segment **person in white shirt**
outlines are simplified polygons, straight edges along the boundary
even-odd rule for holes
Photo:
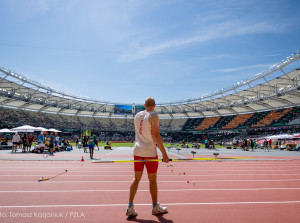
[[[12,152],[15,152],[16,153],[18,145],[19,145],[20,139],[20,134],[19,136],[17,132],[16,132],[12,139]]]
[[[161,152],[163,157],[163,162],[168,163],[169,159],[165,149],[160,135],[159,128],[159,119],[158,114],[154,113],[155,105],[155,100],[152,98],[147,98],[145,101],[145,106],[146,110],[141,112],[137,113],[134,120],[135,134],[134,159],[139,160],[158,159],[156,146],[157,145]],[[143,174],[144,165],[146,166],[150,185],[150,192],[152,199],[153,206],[152,210],[152,214],[162,214],[167,213],[167,207],[161,207],[157,200],[157,195],[158,191],[157,186],[157,177],[158,161],[146,161],[144,162],[134,162],[134,168],[135,174],[130,187],[129,202],[126,209],[126,215],[129,217],[133,217],[137,216],[137,212],[134,209],[133,201],[138,188],[139,183]]]

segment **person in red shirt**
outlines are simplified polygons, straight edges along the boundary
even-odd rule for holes
[[[271,148],[272,150],[272,139],[269,139],[268,144],[269,148],[268,153]]]
[[[27,150],[30,151],[31,149],[32,144],[35,138],[34,137],[32,133],[28,136],[28,143]]]

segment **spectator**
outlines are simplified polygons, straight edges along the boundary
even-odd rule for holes
[[[84,135],[82,145],[83,143],[84,153],[88,152],[87,151],[88,143],[87,145],[88,141],[88,136],[86,135]]]
[[[25,133],[22,138],[22,142],[23,146],[22,152],[26,152],[26,148],[28,147],[28,138],[27,133]]]
[[[252,150],[253,152],[254,150],[254,143],[253,139],[250,139],[250,146]]]
[[[263,144],[264,146],[264,151],[268,150],[269,153],[269,148],[267,139],[265,139]]]
[[[272,139],[269,139],[268,144],[269,149],[272,149]],[[268,149],[268,151],[269,151],[269,150]]]
[[[44,143],[44,137],[42,133],[42,131],[38,137],[38,144],[40,144]]]
[[[19,142],[21,139],[20,138],[20,134],[19,136],[17,132],[16,132],[12,139],[12,145],[13,143],[12,148],[12,152],[15,152],[16,153]]]
[[[50,155],[54,155],[54,141],[55,139],[53,133],[50,134],[49,143],[49,149]]]
[[[78,149],[79,140],[78,136],[77,138],[76,136],[76,146]]]
[[[208,149],[209,148],[208,139],[205,139],[205,148]]]
[[[32,144],[34,139],[35,139],[32,133],[30,133],[30,135],[28,137],[28,145],[27,148],[29,152],[31,149]]]
[[[209,147],[211,149],[215,149],[214,142],[213,140],[210,140]]]
[[[233,142],[234,149],[238,148],[237,147],[237,141],[234,137],[232,144]]]
[[[56,149],[57,147],[58,149],[58,145],[60,141],[60,137],[57,135],[55,138],[54,144]]]
[[[91,134],[88,138],[88,143],[90,155],[90,158],[93,159],[94,148],[95,144],[95,137],[91,131]]]

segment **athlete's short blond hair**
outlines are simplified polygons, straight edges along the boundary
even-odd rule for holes
[[[155,102],[154,98],[150,97],[148,97],[145,101],[145,107],[150,107],[155,106]]]

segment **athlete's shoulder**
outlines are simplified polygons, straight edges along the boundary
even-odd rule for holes
[[[159,116],[154,112],[149,112],[149,119],[154,120],[159,120]]]
[[[135,116],[135,118],[139,118],[144,117],[147,115],[147,111],[142,111],[138,112]]]

